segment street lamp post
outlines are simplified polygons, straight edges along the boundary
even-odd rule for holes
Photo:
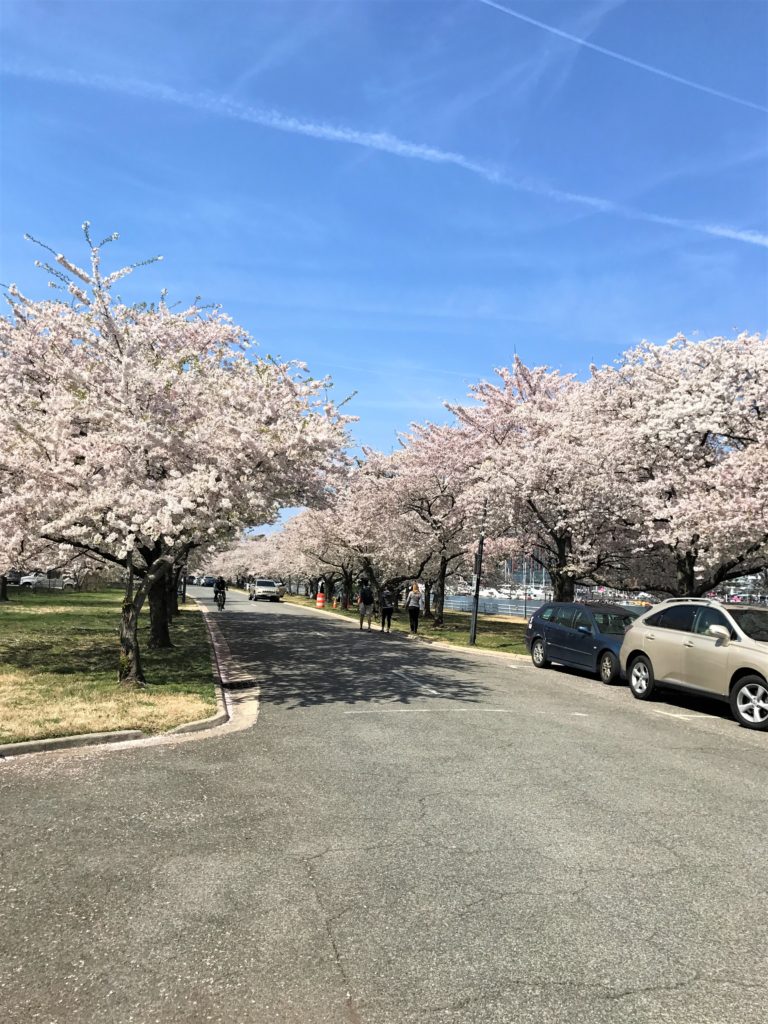
[[[482,568],[485,522],[487,505],[484,501],[482,522],[477,551],[475,557],[473,587],[473,596],[469,642],[470,645],[475,645],[476,641],[480,583],[481,578]]]

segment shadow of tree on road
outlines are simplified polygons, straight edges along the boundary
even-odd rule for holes
[[[359,631],[346,626],[275,611],[267,614],[239,615],[217,620],[231,647],[243,685],[260,684],[261,702],[298,708],[334,703],[348,704],[385,702],[408,705],[415,701],[446,699],[468,703],[481,703],[488,689],[470,678],[471,663],[444,650],[436,651],[421,643],[397,634],[382,634],[378,629]]]

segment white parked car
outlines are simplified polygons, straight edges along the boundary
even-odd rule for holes
[[[249,600],[257,600],[262,599],[277,602],[286,592],[285,587],[275,581],[268,579],[257,579],[252,583],[248,584]]]
[[[76,584],[74,579],[70,577],[66,577],[55,579],[51,579],[44,573],[32,573],[21,577],[19,581],[19,586],[24,588],[37,589],[62,590],[70,590],[75,588]]]

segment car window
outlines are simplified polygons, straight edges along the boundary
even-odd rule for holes
[[[745,609],[741,610],[729,609],[730,613],[736,622],[746,635],[755,641],[768,642],[768,610],[756,609]]]
[[[630,613],[599,611],[593,611],[594,617],[599,630],[602,634],[613,635],[622,635],[626,630],[634,621],[636,617]]]
[[[647,626],[656,627],[660,625],[663,614],[663,612],[657,612],[643,620],[643,624]]]
[[[700,634],[706,634],[711,625],[720,625],[726,627],[731,634],[733,632],[731,628],[730,624],[723,614],[717,609],[708,607],[704,607],[699,610],[694,623],[693,632]]]
[[[693,621],[698,608],[696,605],[676,604],[668,607],[663,610],[659,624],[663,628],[672,629],[680,631],[688,632],[692,631]]]
[[[273,582],[275,581],[267,580],[257,580],[256,585],[262,587],[273,587],[277,585]]]
[[[592,632],[592,623],[590,617],[584,609],[576,609],[572,624],[572,628],[577,628],[581,626],[587,626]]]
[[[552,605],[542,610],[537,617],[545,621],[551,621],[554,615],[555,609]]]
[[[569,605],[563,605],[565,606],[560,606],[555,609],[554,622],[558,625],[568,627],[572,625],[575,610],[573,606]]]

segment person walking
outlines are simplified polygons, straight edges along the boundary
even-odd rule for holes
[[[418,583],[414,582],[411,589],[406,598],[405,603],[409,615],[410,633],[415,636],[418,631],[418,626],[420,614],[424,609],[424,598],[420,590]]]
[[[367,625],[368,631],[370,631],[374,607],[374,594],[367,580],[362,580],[358,597],[359,627],[362,631],[364,619],[367,619]]]
[[[394,601],[392,593],[387,586],[381,591],[380,598],[381,620],[381,631],[390,632],[392,616],[394,605]]]

